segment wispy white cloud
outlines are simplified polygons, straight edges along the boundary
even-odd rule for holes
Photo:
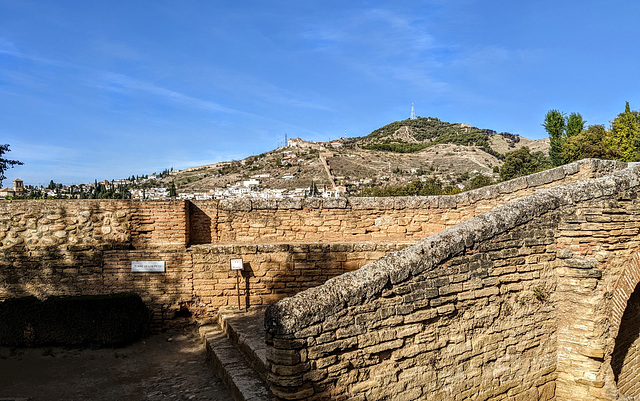
[[[55,145],[39,143],[28,143],[12,137],[11,143],[11,156],[21,161],[42,162],[63,163],[71,162],[82,154],[78,149]],[[11,137],[7,132],[2,136]]]
[[[135,79],[125,75],[121,74],[106,72],[101,72],[99,82],[89,83],[105,90],[134,95],[134,92],[142,92],[151,95],[168,102],[177,103],[190,107],[203,110],[256,119],[281,125],[286,125],[304,132],[312,132],[308,128],[295,126],[288,122],[278,120],[261,115],[248,112],[228,107],[212,101],[196,97],[144,81]],[[286,91],[279,90],[273,86],[269,92],[270,85],[264,83],[262,96],[266,98],[286,97]],[[306,104],[299,99],[294,101],[302,107],[320,107],[310,103]],[[291,103],[295,100],[289,100]]]
[[[312,25],[302,32],[302,39],[308,41],[313,50],[323,52],[323,55],[337,61],[361,74],[377,81],[410,82],[429,90],[443,90],[447,85],[439,80],[434,72],[440,65],[437,52],[444,47],[428,30],[428,22],[422,18],[383,8],[375,8],[351,15],[337,21]]]
[[[171,102],[181,103],[190,107],[230,114],[242,115],[251,115],[242,111],[227,107],[211,101],[201,99],[191,96],[144,81],[135,79],[125,75],[111,72],[102,72],[100,75],[100,82],[95,85],[106,90],[124,93],[143,92]]]
[[[0,54],[15,55],[19,54],[14,43],[6,38],[2,37],[0,37]]]

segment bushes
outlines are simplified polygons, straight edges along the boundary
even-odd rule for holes
[[[89,296],[51,297],[43,302],[34,297],[26,297],[6,300],[0,303],[0,344],[14,346],[65,345],[70,346],[105,346],[122,345],[138,340],[146,334],[150,316],[149,310],[138,295],[130,293],[120,293],[120,294]]]
[[[503,165],[500,169],[500,181],[506,181],[521,176],[527,175],[547,169],[552,167],[549,159],[541,152],[537,152],[531,153],[528,147],[525,146],[517,150],[507,153]]]

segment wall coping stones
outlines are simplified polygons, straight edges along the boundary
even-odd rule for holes
[[[220,201],[218,205],[221,210],[228,211],[247,211],[247,212],[252,210],[252,201],[249,199],[233,198],[228,199],[224,199]]]
[[[394,252],[357,270],[330,279],[323,285],[306,290],[269,306],[265,313],[265,326],[268,334],[293,337],[297,331],[321,321],[348,306],[359,305],[379,295],[386,285],[398,283],[418,274],[432,269],[444,260],[463,252],[465,248],[516,227],[559,207],[618,193],[622,191],[640,186],[640,166],[626,168],[608,175],[568,185],[539,190],[528,196],[515,200],[423,239],[399,251]],[[589,159],[581,163],[589,163],[598,171],[617,168],[621,164],[603,163]],[[550,177],[559,177],[559,173],[555,172]],[[534,182],[542,182],[537,177]]]

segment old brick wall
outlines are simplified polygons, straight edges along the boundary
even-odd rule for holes
[[[188,203],[178,200],[170,201],[158,201],[130,202],[132,217],[131,232],[132,244],[136,249],[173,247],[180,246],[184,247],[188,244],[190,223]]]
[[[329,279],[346,272],[352,271],[389,253],[403,248],[406,244],[385,244],[377,243],[355,244],[351,243],[335,244],[266,244],[234,246],[230,245],[204,245],[191,247],[188,252],[193,262],[193,290],[194,298],[203,309],[200,313],[216,311],[220,307],[238,305],[237,293],[237,281],[239,276],[241,307],[267,305],[285,297],[315,286],[321,285]],[[229,270],[231,258],[243,258],[244,271],[239,272]]]
[[[625,395],[638,395],[637,374],[640,365],[636,357],[637,339],[640,334],[637,324],[638,299],[637,295],[640,272],[638,261],[638,248],[640,244],[640,202],[637,198],[638,187],[625,188],[612,180],[608,189],[596,190],[600,196],[577,205],[574,211],[563,218],[556,235],[558,258],[556,266],[559,284],[556,294],[559,313],[558,341],[559,345],[557,394],[558,400],[586,399],[601,400],[617,399],[618,391]]]
[[[270,306],[266,315],[268,357],[272,389],[281,399],[472,399],[615,400],[620,394],[635,395],[635,381],[628,378],[638,365],[633,358],[638,331],[625,314],[633,313],[637,301],[627,302],[640,280],[638,264],[640,169],[628,169],[602,178],[541,191],[443,231],[384,258]]]
[[[138,294],[153,313],[152,320],[156,327],[162,327],[165,322],[175,317],[178,312],[194,309],[193,265],[191,260],[191,256],[183,247],[174,249],[152,250],[112,250],[104,252],[101,276],[102,293],[119,292],[133,292]],[[166,271],[162,273],[150,272],[131,272],[131,261],[164,261]]]

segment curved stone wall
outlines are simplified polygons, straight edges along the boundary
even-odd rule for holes
[[[475,399],[614,400],[619,394],[610,364],[618,328],[610,325],[616,306],[611,302],[619,278],[640,240],[639,168],[629,168],[604,177],[540,191],[442,231],[353,272],[347,273],[268,307],[265,320],[272,392],[282,399],[318,399],[337,398],[372,399]]]

